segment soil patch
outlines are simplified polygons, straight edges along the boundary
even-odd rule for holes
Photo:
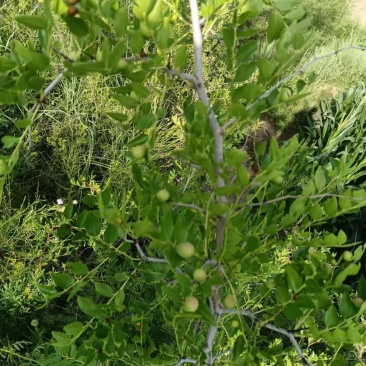
[[[366,27],[366,0],[351,0],[350,3],[351,16],[354,19],[358,22],[363,26]]]

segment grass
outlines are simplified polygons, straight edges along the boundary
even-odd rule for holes
[[[1,253],[0,304],[0,321],[5,325],[0,333],[1,343],[7,345],[27,338],[35,345],[50,335],[40,333],[29,325],[34,316],[42,316],[34,310],[38,305],[32,294],[37,293],[37,284],[46,282],[48,272],[61,268],[66,256],[81,257],[80,253],[70,244],[55,238],[52,234],[52,223],[57,213],[54,203],[56,199],[72,197],[79,192],[78,182],[82,185],[92,179],[102,183],[109,181],[113,190],[117,192],[127,191],[131,188],[129,148],[125,145],[141,132],[136,129],[125,131],[121,125],[107,116],[105,112],[121,112],[120,107],[110,97],[109,88],[104,77],[92,75],[82,79],[70,78],[62,81],[38,116],[33,134],[34,149],[31,155],[22,158],[6,191],[6,198],[1,209],[0,230]],[[173,118],[161,118],[156,125],[157,141],[152,155],[169,180],[187,185],[195,171],[167,158],[171,152],[184,148],[184,112],[178,106],[184,104],[178,94],[189,94],[189,88],[178,84],[176,80],[167,84],[167,91],[160,90],[161,95],[147,99],[154,111],[160,106],[165,107]],[[305,0],[304,6],[308,13],[314,17],[314,26],[309,35],[311,42],[308,46],[306,54],[299,63],[299,68],[315,55],[321,55],[350,44],[366,45],[366,32],[352,23],[346,15],[347,0],[331,0],[324,2]],[[311,97],[293,106],[282,106],[274,116],[278,126],[286,126],[299,111],[316,106],[321,99],[330,98],[335,93],[363,80],[366,73],[365,55],[358,51],[351,51],[318,63],[310,71],[317,73],[317,80],[305,90],[313,93]],[[24,32],[13,19],[15,14],[34,13],[37,1],[6,1],[0,8],[2,19],[0,27],[0,54],[7,49],[11,40],[15,38],[25,44],[35,36],[34,31]],[[224,75],[223,60],[217,62],[217,56],[212,52],[206,71],[207,75],[215,74],[208,86],[212,99],[220,101],[218,108],[224,110],[229,92]],[[72,59],[78,54],[78,44],[71,43],[62,23],[56,20],[55,44]],[[3,107],[0,111],[0,134],[15,132],[14,122],[22,113],[16,108]],[[50,307],[44,320],[43,329],[53,329],[54,322],[68,321],[57,316],[57,307]],[[50,82],[62,68],[62,59],[54,53],[55,75],[47,75]],[[116,78],[109,82],[111,86],[121,85],[122,81]],[[7,364],[16,364],[17,358],[7,359]],[[20,333],[7,331],[9,329],[23,329]],[[148,134],[156,132],[152,128]]]
[[[295,71],[313,59],[314,56],[320,56],[329,53],[347,46],[352,45],[363,47],[366,46],[366,29],[362,28],[350,18],[348,4],[348,0],[332,0],[325,2],[319,2],[315,0],[304,0],[304,7],[309,15],[313,17],[313,25],[308,35],[309,40],[306,47],[307,51],[302,58],[294,68]],[[365,52],[355,50],[351,50],[315,63],[308,71],[307,75],[314,72],[316,76],[316,80],[305,88],[304,92],[312,93],[309,97],[291,106],[281,106],[275,116],[278,126],[283,127],[290,123],[293,119],[293,116],[303,110],[310,110],[318,105],[321,100],[328,100],[335,96],[338,91],[345,91],[349,87],[365,80],[366,62],[366,56]],[[294,87],[294,82],[289,85]]]

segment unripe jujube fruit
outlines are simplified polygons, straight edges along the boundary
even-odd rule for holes
[[[207,274],[205,270],[201,268],[197,268],[193,273],[193,278],[198,282],[202,282],[206,280],[207,276]]]
[[[199,306],[199,302],[197,298],[193,296],[188,296],[190,297],[187,297],[183,305],[183,307],[184,311],[189,312],[195,312],[197,311]]]
[[[181,242],[183,243],[179,243],[176,247],[176,251],[179,256],[183,258],[189,258],[193,256],[195,252],[195,249],[192,243],[188,242]]]
[[[235,296],[231,294],[228,294],[225,298],[223,302],[225,306],[225,307],[230,308],[234,308],[236,305],[237,301]]]

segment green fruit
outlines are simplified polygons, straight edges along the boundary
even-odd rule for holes
[[[31,324],[33,327],[37,327],[39,325],[39,321],[37,319],[33,319],[31,322]]]
[[[364,302],[362,298],[358,297],[356,297],[353,301],[353,302],[356,307],[356,308],[360,308]]]
[[[117,69],[120,70],[125,70],[128,66],[128,62],[126,60],[122,59],[118,62]]]
[[[205,270],[201,268],[197,268],[193,273],[193,278],[198,282],[204,282],[206,280],[207,276],[207,274]]]
[[[184,311],[189,312],[195,312],[197,311],[199,306],[199,302],[197,298],[193,296],[188,296],[190,297],[187,297],[183,305],[183,307]]]
[[[352,252],[348,251],[344,251],[342,256],[345,261],[352,261],[353,257],[353,256]]]
[[[149,13],[147,16],[147,22],[152,28],[156,28],[159,24],[161,22],[162,10],[163,4],[163,0],[157,0],[154,7]]]
[[[176,251],[179,256],[183,258],[189,258],[193,256],[195,252],[195,248],[193,244],[189,242],[181,242],[183,243],[179,243],[176,247]]]
[[[329,263],[324,263],[323,265],[323,269],[328,273],[326,274],[331,274],[333,270],[334,267]]]
[[[283,102],[287,101],[291,96],[292,94],[291,90],[288,88],[282,88],[280,91],[280,101]]]
[[[233,295],[232,294],[228,294],[225,298],[223,304],[224,302],[225,307],[230,308],[234,308],[236,306],[237,302],[236,297]]]
[[[132,156],[136,159],[140,159],[144,157],[145,155],[146,150],[144,145],[139,145],[132,148]]]
[[[170,196],[170,195],[169,191],[165,189],[163,189],[159,190],[156,194],[156,196],[160,201],[164,201],[164,202],[168,200]]]
[[[231,322],[233,328],[238,328],[240,324],[237,320],[233,320],[232,323]]]
[[[263,0],[264,4],[268,5],[272,5],[272,1],[270,0]]]
[[[283,183],[284,179],[282,176],[277,176],[272,179],[274,183],[279,184]]]
[[[6,161],[0,160],[0,176],[2,176],[6,175],[7,171],[7,164],[4,162]]]

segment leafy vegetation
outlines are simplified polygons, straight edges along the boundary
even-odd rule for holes
[[[43,0],[0,5],[3,21],[0,27],[0,125],[1,137],[0,176],[1,206],[0,357],[8,365],[286,365],[303,363],[309,365],[361,365],[365,336],[366,286],[364,262],[363,217],[366,205],[364,140],[365,102],[364,69],[359,65],[365,33],[345,17],[347,1],[316,2],[312,0],[167,1]],[[301,130],[290,131],[293,116],[301,116]],[[299,112],[320,105],[313,113]],[[341,63],[347,63],[348,72],[342,73]],[[319,90],[331,91],[320,96]]]

